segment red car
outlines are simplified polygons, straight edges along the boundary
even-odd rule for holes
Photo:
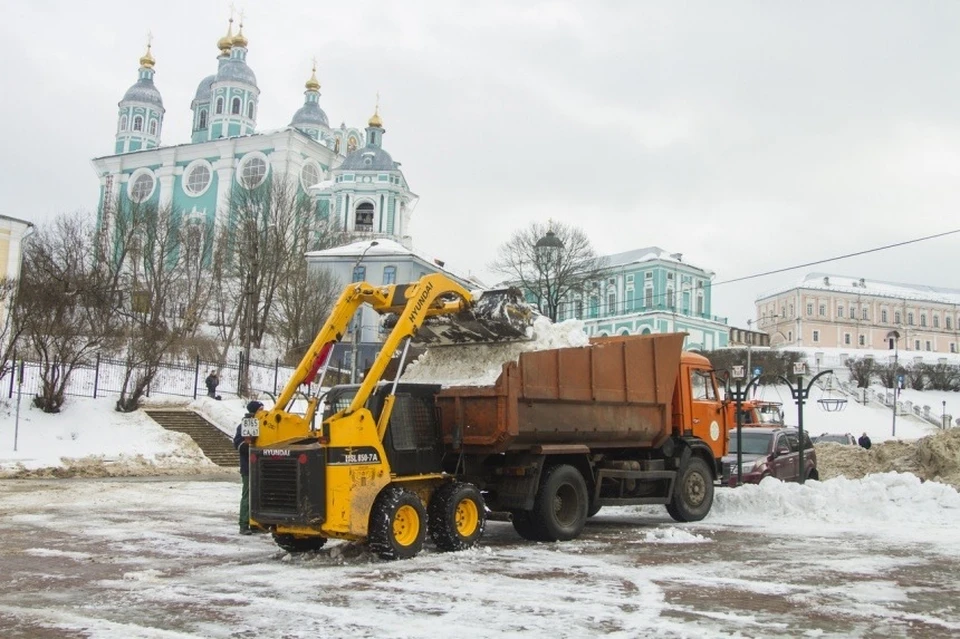
[[[763,478],[771,476],[784,481],[799,481],[799,434],[797,429],[781,427],[752,427],[742,429],[742,483],[759,483]],[[731,486],[736,486],[738,477],[737,456],[737,432],[735,428],[729,432],[729,453],[722,460],[722,483]],[[805,431],[804,436],[804,475],[805,480],[818,479],[816,453],[809,437]]]

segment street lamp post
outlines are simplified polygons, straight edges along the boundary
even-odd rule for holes
[[[358,353],[361,342],[360,336],[362,329],[363,306],[361,305],[354,316],[353,339],[353,345],[351,361],[351,374],[350,381],[352,385],[357,382],[358,371],[359,353]],[[351,277],[356,281],[356,273],[365,255],[369,249],[379,244],[375,239],[361,252],[353,266]]]
[[[746,388],[743,388],[743,382],[746,377],[744,366],[731,366],[731,376],[735,380],[736,388],[734,391],[730,391],[736,405],[737,450],[737,486],[742,485],[742,429],[743,425],[742,404],[748,396],[751,389],[759,380],[759,376],[753,377],[747,384]]]
[[[892,436],[896,437],[896,426],[897,408],[900,384],[899,379],[898,356],[898,342],[900,335],[898,331],[894,330],[887,333],[888,344],[892,344],[894,355],[893,378],[892,376],[894,396],[893,402],[892,429]]]
[[[673,323],[673,327],[672,329],[675,333],[677,330],[676,326],[678,301],[680,288],[679,277],[679,264],[682,260],[682,253],[678,253],[669,254],[676,262],[674,268],[674,284],[673,293],[671,296]]]
[[[809,392],[818,378],[828,374],[832,374],[833,370],[825,370],[814,376],[806,386],[803,385],[803,375],[806,371],[805,363],[801,362],[795,362],[793,368],[793,372],[796,377],[796,389],[792,386],[790,380],[780,375],[779,379],[787,384],[798,408],[798,447],[799,451],[798,468],[798,480],[800,484],[805,483],[804,444],[803,407],[805,401],[809,398]]]
[[[565,247],[563,242],[552,230],[548,230],[545,235],[538,240],[534,246],[539,271],[544,280],[547,304],[546,313],[552,321],[556,321],[558,312],[559,300],[553,297],[558,294],[559,288],[556,281],[559,269],[560,256]],[[551,290],[556,287],[558,292]]]

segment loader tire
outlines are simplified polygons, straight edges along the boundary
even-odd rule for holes
[[[457,551],[473,547],[479,540],[483,533],[486,519],[484,503],[480,491],[472,483],[450,482],[438,488],[431,499],[428,510],[428,530],[437,548],[442,551]]]
[[[387,486],[377,498],[371,511],[368,529],[369,548],[382,559],[391,560],[412,558],[420,552],[423,546],[426,530],[427,516],[422,502],[416,494],[399,486]]]
[[[572,465],[558,465],[548,469],[543,476],[531,513],[544,541],[565,541],[577,538],[583,530],[587,517],[589,502],[588,490],[583,475]]]
[[[290,534],[279,534],[273,533],[273,541],[282,549],[292,554],[319,551],[325,544],[327,539],[323,537],[310,537],[298,536]]]
[[[714,494],[713,476],[707,464],[701,457],[691,456],[678,474],[671,501],[666,507],[668,512],[674,520],[681,522],[701,521],[709,512],[712,505]]]

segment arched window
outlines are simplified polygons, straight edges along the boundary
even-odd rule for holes
[[[200,111],[199,118],[198,129],[207,129],[207,111],[204,109]]]
[[[356,209],[355,226],[355,230],[359,232],[372,232],[374,219],[374,205],[370,202],[363,202],[358,205]]]
[[[121,117],[120,122],[120,127],[119,127],[121,131],[125,131],[127,128],[127,116],[125,115]]]
[[[361,265],[362,266],[355,266],[353,272],[353,282],[363,282],[366,278],[366,267]]]
[[[149,129],[149,133],[152,135],[156,135],[157,131],[157,121],[155,120],[151,120],[150,122]]]
[[[250,119],[254,119],[254,104],[252,101],[248,103],[247,116]]]
[[[133,118],[133,131],[143,131],[143,120],[141,116],[138,115]]]
[[[383,285],[391,285],[396,283],[396,266],[385,266],[383,270]]]
[[[239,115],[241,112],[241,102],[240,98],[236,97],[232,99],[231,114],[235,115]]]
[[[223,112],[224,105],[224,101],[222,97],[218,97],[216,102],[215,113],[218,114],[222,114]]]

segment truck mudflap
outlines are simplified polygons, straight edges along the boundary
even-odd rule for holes
[[[278,525],[301,525],[319,529],[326,517],[326,464],[325,449],[313,439],[309,440],[276,444],[266,448],[250,448],[250,518],[260,526],[267,528]]]

